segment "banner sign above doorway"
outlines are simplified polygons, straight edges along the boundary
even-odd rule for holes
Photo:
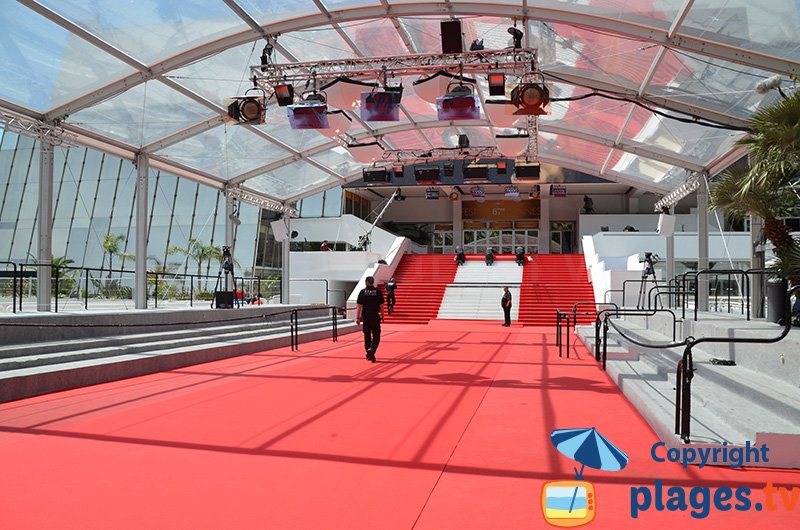
[[[499,200],[488,200],[483,202],[473,201],[465,201],[462,205],[462,219],[539,219],[540,215],[540,201],[532,200],[517,201]]]

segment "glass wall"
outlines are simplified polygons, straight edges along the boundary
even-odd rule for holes
[[[55,147],[53,193],[53,257],[66,257],[74,267],[107,268],[110,262],[115,269],[133,270],[136,226],[134,199],[137,171],[131,162],[94,150],[81,147]],[[220,247],[225,243],[225,200],[222,192],[166,173],[151,171],[149,176],[148,269],[152,271],[197,274],[216,274],[220,264],[213,259],[196,259],[190,249],[193,244]],[[31,264],[35,261],[39,168],[39,148],[35,140],[0,130],[0,260]],[[242,203],[239,208],[240,223],[235,230],[234,258],[238,266],[237,275],[251,275],[255,268],[257,238],[261,217],[259,208]],[[117,250],[110,254],[103,244],[108,238],[117,239]],[[274,267],[276,262],[267,260],[268,266]],[[280,268],[280,251],[276,265]]]

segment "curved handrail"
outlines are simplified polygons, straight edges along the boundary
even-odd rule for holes
[[[695,296],[694,319],[696,321],[698,316],[699,290],[699,277],[702,275],[709,275],[713,274],[717,275],[722,274],[741,274],[742,276],[745,289],[744,301],[746,306],[746,319],[750,321],[750,303],[749,305],[750,289],[749,276],[744,270],[738,269],[705,269],[694,272],[695,280],[694,292]]]

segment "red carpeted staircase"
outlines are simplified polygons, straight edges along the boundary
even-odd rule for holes
[[[552,255],[535,255],[533,262],[527,262],[524,268],[520,295],[519,322],[531,326],[555,326],[556,309],[571,312],[573,305],[577,302],[594,302],[593,288],[589,281],[583,255],[550,254]],[[590,323],[594,321],[591,316],[578,316],[578,323]],[[591,311],[591,307],[579,307],[577,311]]]
[[[400,323],[426,323],[437,317],[444,293],[448,284],[452,283],[456,273],[456,265],[453,255],[427,254],[405,254],[395,272],[394,277],[398,285],[396,296],[397,301],[392,316],[385,311],[385,322]],[[385,293],[385,285],[380,285],[379,288]]]

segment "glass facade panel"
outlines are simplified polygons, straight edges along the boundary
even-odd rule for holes
[[[325,217],[337,217],[341,215],[342,211],[342,201],[343,191],[341,187],[337,187],[325,192],[325,201],[323,215]]]

